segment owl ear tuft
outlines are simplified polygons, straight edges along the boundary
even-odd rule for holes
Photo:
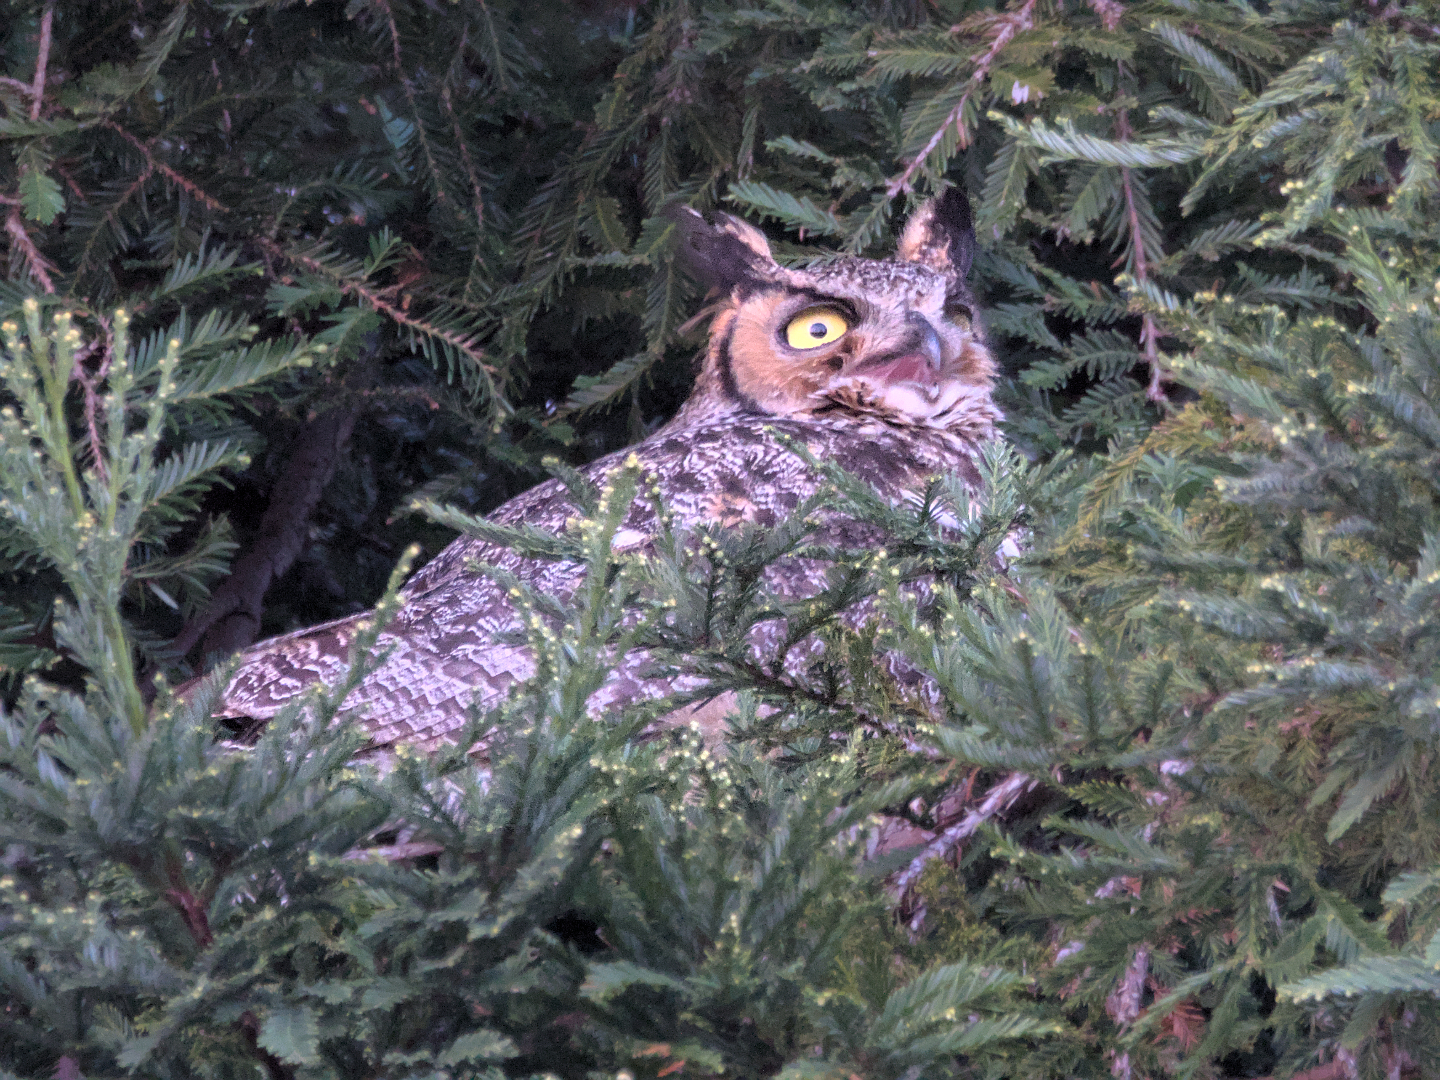
[[[954,275],[962,283],[968,275],[973,258],[975,239],[968,196],[959,187],[951,187],[941,195],[921,205],[909,218],[896,254],[900,260],[920,263],[941,272]]]
[[[773,281],[779,269],[771,254],[768,241],[761,231],[739,218],[723,213],[715,213],[713,223],[689,206],[675,206],[666,212],[679,230],[677,256],[690,274],[703,284],[728,292],[737,288],[753,288]]]

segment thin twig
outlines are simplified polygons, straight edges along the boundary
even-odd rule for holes
[[[50,273],[56,271],[55,267],[46,260],[35,245],[27,230],[18,207],[10,210],[5,222],[5,230],[11,238],[13,244],[22,254],[29,272],[40,284],[46,293],[52,294],[56,291]]]
[[[479,0],[479,6],[485,17],[485,23],[488,29],[491,42],[496,57],[502,60],[498,70],[494,72],[496,78],[502,90],[510,90],[511,86],[505,76],[503,66],[502,49],[495,28],[495,20],[484,0]]]
[[[86,373],[81,358],[77,355],[75,367],[72,372],[72,380],[80,384],[84,395],[84,412],[90,446],[91,461],[94,469],[102,481],[108,480],[108,473],[98,428],[98,401],[97,380]]]
[[[196,946],[203,949],[213,944],[214,938],[204,906],[191,890],[186,880],[182,866],[175,858],[166,857],[165,862],[166,873],[170,888],[163,894],[180,915]]]
[[[442,105],[451,121],[454,137],[460,149],[462,161],[473,191],[473,206],[476,222],[476,237],[480,237],[484,231],[484,207],[482,187],[458,118],[454,111],[448,79],[442,86],[441,97]],[[467,277],[463,300],[469,303],[477,267],[481,264],[483,243],[477,242],[474,246],[475,251]]]
[[[1150,379],[1146,394],[1147,398],[1152,401],[1168,400],[1161,386],[1162,375],[1158,352],[1159,329],[1151,314],[1145,313],[1142,318],[1140,339],[1150,371]],[[1135,253],[1134,269],[1137,282],[1148,282],[1148,265],[1144,249],[1138,210],[1132,191],[1130,169],[1122,166],[1122,185]]]
[[[1148,261],[1144,246],[1137,204],[1134,198],[1130,168],[1121,166],[1122,185],[1132,237],[1134,256],[1134,268],[1136,280],[1148,282]],[[1125,110],[1121,110],[1119,125],[1119,141],[1123,142],[1128,141],[1130,132]]]
[[[40,284],[46,293],[52,294],[56,291],[51,275],[57,268],[45,259],[31,237],[20,210],[20,201],[7,197],[0,197],[0,201],[12,208],[6,216],[4,228],[10,238],[14,249],[20,253],[28,271]],[[49,52],[51,47],[55,3],[51,0],[46,5],[42,14],[35,71],[33,83],[29,86],[7,78],[5,84],[15,86],[31,98],[30,121],[38,121],[41,113]]]
[[[6,76],[0,76],[0,85],[7,86],[29,98],[32,93],[32,89],[31,85],[20,80]]]
[[[960,147],[968,146],[969,138],[963,123],[964,110],[971,96],[980,86],[988,74],[990,67],[1002,49],[1019,31],[1031,29],[1035,0],[1027,0],[1017,11],[985,17],[997,28],[990,47],[982,56],[972,58],[977,65],[959,102],[949,113],[927,143],[898,177],[892,179],[887,186],[887,195],[892,198],[903,191],[908,191],[914,174],[940,143],[951,126],[957,126]]]
[[[486,361],[484,353],[476,348],[472,340],[434,326],[422,320],[411,317],[401,309],[383,299],[378,291],[358,282],[340,277],[318,260],[287,251],[278,244],[264,238],[256,238],[256,242],[272,257],[285,260],[334,281],[341,292],[359,297],[397,323],[449,344],[464,354],[489,375],[496,375],[496,368]]]
[[[112,120],[107,119],[102,121],[102,125],[116,132],[134,146],[145,158],[147,165],[147,172],[159,172],[204,205],[208,209],[220,213],[230,213],[229,208],[208,194],[196,184],[154,156],[151,146],[123,128]]]
[[[98,388],[108,374],[111,363],[111,353],[109,348],[98,341],[92,341],[76,354],[70,379],[80,384],[84,392],[84,412],[93,466],[103,481],[108,475],[98,423],[99,401]],[[93,375],[86,371],[85,361],[98,350],[102,353],[102,359]],[[108,324],[105,328],[107,342],[111,339]]]
[[[443,185],[442,174],[434,159],[421,115],[419,111],[412,82],[405,72],[401,52],[400,36],[392,8],[387,0],[377,0],[376,4],[385,14],[392,43],[392,49],[396,72],[407,100],[415,125],[415,130],[432,177],[435,182],[435,195],[437,203],[446,204],[448,197]]]
[[[484,217],[483,194],[477,171],[471,157],[468,145],[453,107],[449,83],[447,83],[442,86],[440,98],[444,109],[451,122],[454,136],[461,153],[462,163],[473,192],[477,234],[484,229]]]
[[[1148,263],[1137,203],[1134,196],[1130,168],[1121,166],[1122,185],[1134,254],[1134,274],[1137,282],[1149,282]],[[1168,401],[1162,386],[1162,371],[1158,351],[1159,328],[1151,315],[1147,312],[1142,318],[1140,340],[1151,373],[1146,393],[1146,399],[1157,402]],[[1131,133],[1128,118],[1128,110],[1120,109],[1117,115],[1117,133],[1120,142],[1128,141]]]
[[[41,20],[38,52],[34,79],[31,91],[31,110],[30,119],[37,122],[40,118],[42,106],[49,52],[51,47],[54,12],[54,4],[52,0],[45,5]]]
[[[118,199],[116,199],[104,213],[98,225],[90,230],[88,239],[82,250],[74,272],[74,280],[81,280],[90,267],[92,253],[98,241],[118,215],[120,208],[143,187],[154,171],[153,164],[147,164]]]
[[[55,161],[51,166],[60,176],[75,196],[76,200],[82,204],[88,201],[84,190],[80,187],[71,174],[61,162]]]
[[[118,214],[120,209],[143,187],[150,177],[159,172],[209,209],[218,213],[230,213],[229,208],[203,191],[200,187],[155,157],[149,145],[108,118],[102,125],[116,132],[144,156],[145,165],[125,191],[106,209],[99,227],[92,229],[78,261],[74,277],[79,281],[90,267],[92,250],[105,228]]]

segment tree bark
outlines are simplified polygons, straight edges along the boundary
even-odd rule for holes
[[[185,626],[171,646],[182,657],[203,640],[202,655],[228,655],[253,643],[261,625],[264,594],[275,581],[285,574],[304,548],[311,516],[335,470],[360,412],[358,402],[329,409],[307,420],[290,449],[287,464],[276,481],[256,537],[232,567],[231,573],[214,592],[205,610]]]

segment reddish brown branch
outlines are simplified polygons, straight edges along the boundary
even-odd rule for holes
[[[403,310],[384,299],[381,292],[360,282],[341,278],[319,261],[308,256],[292,253],[270,240],[256,237],[256,241],[272,257],[288,261],[309,271],[332,280],[342,293],[359,297],[397,323],[449,344],[471,359],[479,368],[492,376],[496,374],[495,368],[485,360],[483,352],[476,348],[472,340],[442,329],[408,315]]]
[[[1130,167],[1121,167],[1122,188],[1134,254],[1134,274],[1137,282],[1148,282],[1148,262],[1137,202],[1134,196]],[[1162,386],[1163,373],[1158,351],[1159,328],[1150,313],[1145,313],[1142,318],[1140,340],[1151,373],[1146,393],[1147,400],[1159,402],[1168,400]],[[1121,109],[1117,116],[1117,130],[1119,141],[1128,141],[1131,133],[1127,110]]]
[[[361,297],[399,324],[407,326],[451,345],[466,355],[482,370],[493,377],[497,370],[485,360],[483,352],[476,348],[471,340],[433,326],[421,320],[412,318],[399,309],[379,298],[376,291],[354,282],[342,285],[342,292],[350,292]]]
[[[204,905],[190,889],[178,862],[167,859],[167,875],[172,887],[164,892],[165,899],[176,908],[197,946],[201,948],[208,948],[214,940]]]
[[[52,0],[45,5],[41,20],[38,51],[34,79],[31,90],[31,107],[30,120],[36,121],[40,120],[48,62],[48,55],[51,47],[54,12],[54,4]]]
[[[77,201],[83,204],[89,201],[84,191],[79,185],[65,166],[58,162],[53,162],[52,167],[58,173],[75,196]]]
[[[81,253],[75,274],[78,281],[90,266],[91,254],[96,240],[104,231],[103,226],[111,223],[120,210],[144,185],[157,171],[213,212],[228,213],[230,209],[203,191],[200,187],[155,157],[149,144],[141,140],[108,118],[101,125],[117,133],[141,153],[145,161],[145,166],[130,185],[106,211],[101,228],[95,228]]]
[[[443,108],[451,120],[453,133],[460,150],[462,163],[471,186],[474,202],[473,206],[476,219],[477,231],[483,230],[484,220],[483,194],[477,171],[471,157],[467,142],[463,134],[458,118],[455,114],[448,82],[443,88],[440,96]]]
[[[229,208],[207,193],[196,184],[154,156],[151,146],[123,128],[112,120],[106,119],[101,124],[122,136],[144,156],[147,164],[147,172],[158,172],[175,184],[209,209],[219,213],[229,213]]]
[[[1127,215],[1132,233],[1132,242],[1134,246],[1134,266],[1136,279],[1140,281],[1148,281],[1148,262],[1144,249],[1138,210],[1133,193],[1129,167],[1121,167],[1123,191],[1127,209]]]
[[[31,85],[20,80],[5,76],[0,76],[0,84],[11,88],[22,94],[27,98],[31,95],[32,91]]]
[[[90,237],[82,250],[74,276],[77,281],[81,279],[90,266],[91,256],[96,241],[113,222],[120,208],[143,187],[145,183],[153,173],[153,168],[147,164],[122,195],[105,212],[102,219],[102,226],[91,230]]]
[[[5,221],[5,230],[11,239],[12,244],[20,253],[26,265],[26,269],[39,283],[46,293],[54,294],[55,288],[51,274],[57,270],[40,252],[29,235],[18,207],[10,209]]]
[[[415,131],[425,156],[430,173],[435,180],[435,196],[438,203],[445,204],[448,198],[441,180],[442,174],[434,160],[422,118],[418,109],[412,82],[404,70],[401,51],[400,36],[393,12],[388,0],[376,0],[376,4],[385,14],[392,43],[392,50],[397,76],[405,93],[410,112],[415,124]]]
[[[981,56],[971,57],[977,65],[961,98],[923,148],[907,165],[900,175],[892,179],[887,186],[887,195],[892,198],[903,191],[908,191],[914,174],[940,143],[952,125],[957,127],[960,147],[968,146],[969,136],[963,122],[964,110],[973,93],[979,89],[999,53],[1018,32],[1032,28],[1035,0],[1026,0],[1019,9],[1011,13],[987,14],[980,17],[994,28],[990,48]],[[955,29],[966,28],[974,24],[970,19]]]
[[[95,374],[91,375],[85,368],[85,362],[101,345],[97,342],[92,342],[76,354],[70,379],[80,384],[84,395],[84,412],[93,466],[102,479],[107,478],[107,470],[98,423],[99,402],[98,387],[108,372],[110,364],[110,352],[105,348],[102,360]]]

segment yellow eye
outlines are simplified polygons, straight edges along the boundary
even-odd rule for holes
[[[842,316],[830,309],[812,309],[800,314],[789,323],[786,329],[786,340],[790,347],[797,349],[810,349],[835,342],[849,330],[849,324]]]

